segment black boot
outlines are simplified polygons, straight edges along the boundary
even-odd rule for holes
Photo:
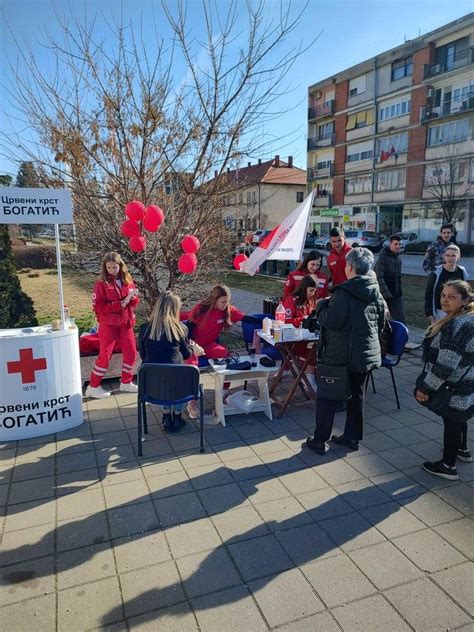
[[[184,427],[185,423],[182,417],[182,416],[181,412],[173,412],[173,424],[171,430],[171,431],[175,433],[178,432]]]
[[[162,421],[163,429],[164,430],[168,432],[172,431],[173,427],[173,422],[172,413],[170,412],[164,412],[162,417]]]

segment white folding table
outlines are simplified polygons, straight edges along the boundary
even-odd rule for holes
[[[226,365],[222,365],[216,364],[212,359],[208,360],[214,372],[215,380],[215,409],[218,420],[225,426],[226,424],[226,415],[242,414],[241,410],[223,403],[223,388],[225,382],[256,380],[258,382],[259,396],[259,402],[256,402],[252,412],[264,412],[269,419],[273,421],[268,385],[268,379],[269,375],[279,370],[279,362],[273,367],[265,367],[258,363],[262,355],[256,355],[257,366],[245,371],[228,369]],[[250,356],[241,356],[238,362],[250,361]]]

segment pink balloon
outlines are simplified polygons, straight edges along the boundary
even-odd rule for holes
[[[159,228],[161,224],[164,220],[164,214],[161,208],[155,205],[151,205],[146,208],[143,224],[144,224],[144,228],[150,232],[155,232]]]
[[[248,257],[244,254],[242,253],[235,256],[233,262],[234,268],[239,271],[240,271],[240,267],[242,263],[248,259]]]
[[[197,266],[197,258],[194,254],[190,253],[185,253],[179,257],[178,262],[178,269],[184,274],[192,274],[196,270]]]
[[[181,246],[182,250],[186,253],[194,254],[197,253],[200,248],[200,244],[199,240],[196,236],[192,235],[188,235],[183,238],[181,242]]]
[[[125,213],[128,218],[132,220],[139,221],[143,219],[145,212],[145,207],[142,202],[138,201],[132,201],[126,204]]]
[[[145,250],[146,246],[146,240],[144,236],[138,235],[139,236],[134,236],[130,238],[129,242],[129,246],[132,251],[138,253],[142,252]]]
[[[140,227],[136,221],[128,219],[122,223],[120,228],[123,235],[127,237],[133,237],[139,235],[140,231]]]

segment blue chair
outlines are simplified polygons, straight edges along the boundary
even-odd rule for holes
[[[241,324],[244,341],[247,352],[248,352],[253,343],[254,334],[255,330],[262,328],[263,319],[266,317],[273,318],[272,314],[262,314],[259,313],[250,315],[261,320],[256,324],[242,322]],[[261,347],[262,353],[275,360],[281,360],[281,354],[276,348],[271,345],[267,344],[262,340],[262,345]]]
[[[140,366],[138,373],[138,455],[142,457],[142,432],[148,434],[146,407],[147,403],[170,407],[174,405],[183,404],[193,400],[200,400],[200,452],[204,453],[204,395],[200,379],[199,369],[195,366],[151,363],[145,363]]]
[[[398,321],[391,321],[392,333],[388,353],[391,357],[390,358],[386,356],[382,359],[382,368],[387,368],[390,372],[395,396],[398,409],[400,410],[400,404],[393,370],[399,363],[403,354],[405,346],[409,337],[409,331],[406,325]],[[371,370],[370,374],[372,382],[373,391],[375,394],[375,388],[373,374]]]

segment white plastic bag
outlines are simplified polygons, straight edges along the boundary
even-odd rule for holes
[[[248,391],[242,390],[227,396],[227,404],[231,407],[236,408],[247,414],[251,413],[255,408],[257,403],[260,399]]]

